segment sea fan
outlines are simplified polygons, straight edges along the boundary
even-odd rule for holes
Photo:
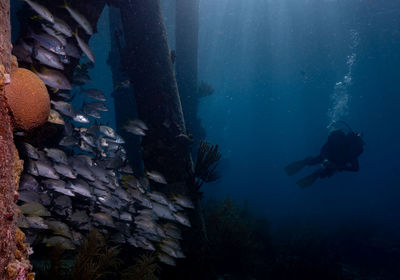
[[[138,279],[145,280],[155,280],[159,279],[154,275],[160,271],[160,269],[156,262],[154,255],[150,254],[144,254],[138,258],[135,264],[129,267],[125,270],[122,273],[122,280],[134,280]]]
[[[120,261],[117,257],[118,252],[117,247],[110,247],[103,236],[98,231],[92,230],[89,235],[80,248],[76,257],[74,265],[72,269],[72,275],[74,280],[84,280],[89,279],[94,280],[103,279],[113,272],[110,272],[120,265]]]
[[[216,169],[219,161],[221,157],[221,153],[218,150],[218,145],[214,146],[207,142],[201,141],[199,145],[197,156],[196,164],[195,165],[194,170],[190,175],[192,183],[191,184],[194,191],[198,191],[203,184],[209,182],[216,181],[219,177],[217,173],[216,174]]]

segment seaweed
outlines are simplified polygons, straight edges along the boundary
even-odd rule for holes
[[[36,279],[45,280],[51,280],[55,279],[60,280],[66,280],[70,279],[70,271],[66,264],[63,262],[63,258],[65,250],[62,246],[58,245],[53,247],[49,253],[49,260],[45,263],[43,267],[36,267]]]
[[[210,261],[219,275],[223,275],[227,279],[265,279],[266,271],[268,262],[272,259],[269,255],[272,251],[270,247],[269,226],[267,220],[260,220],[253,217],[247,209],[238,205],[230,198],[226,198],[223,202],[208,202],[205,208],[205,216],[208,233],[210,249]]]
[[[117,257],[118,251],[118,246],[111,247],[100,233],[93,229],[89,234],[89,235],[80,248],[77,254],[71,273],[74,280],[82,280],[89,279],[93,280],[104,279],[108,276],[112,275],[114,270],[120,265],[120,261]]]
[[[222,154],[218,150],[218,145],[213,145],[209,143],[204,141],[200,141],[197,153],[197,159],[194,167],[194,171],[192,171],[190,175],[191,181],[192,191],[198,191],[204,183],[212,182],[217,180],[220,176],[215,172]]]
[[[156,280],[159,278],[155,275],[160,272],[160,269],[156,262],[156,259],[154,255],[150,254],[143,254],[137,258],[136,263],[123,271],[121,279],[124,280],[134,280],[138,279],[145,280]]]
[[[117,256],[119,248],[110,246],[103,235],[96,231],[92,230],[81,246],[76,254],[74,259],[69,259],[65,257],[65,250],[60,246],[56,246],[51,249],[48,262],[42,268],[40,267],[36,268],[37,275],[36,279],[43,280],[51,279],[64,280],[86,280],[88,279],[93,280],[108,279],[109,276],[118,275],[115,271],[119,266],[121,262]],[[67,265],[68,260],[73,262],[72,267]]]

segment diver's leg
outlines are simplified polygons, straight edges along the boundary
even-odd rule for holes
[[[309,157],[304,160],[307,161],[307,165],[314,165],[321,164],[323,162],[324,158],[323,159],[322,155],[319,155],[315,157]]]

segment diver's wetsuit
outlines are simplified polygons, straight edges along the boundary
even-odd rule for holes
[[[339,171],[348,171],[357,172],[359,169],[358,158],[363,151],[363,147],[364,143],[361,137],[354,132],[350,132],[346,134],[340,130],[336,130],[331,132],[326,143],[322,147],[319,155],[315,157],[309,157],[303,160],[294,163],[286,167],[285,169],[288,175],[292,175],[301,170],[304,166],[321,164],[322,166],[310,175],[302,179],[297,182],[300,186],[305,187],[313,184],[316,179],[330,177],[335,173]]]
[[[357,172],[359,169],[358,158],[363,151],[363,141],[360,136],[352,132],[346,134],[340,130],[335,130],[328,135],[328,140],[321,149],[320,154],[316,157],[307,159],[307,165],[323,164],[323,168],[317,171],[320,178],[330,177],[337,171],[348,171]]]

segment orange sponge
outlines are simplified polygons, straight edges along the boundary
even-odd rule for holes
[[[38,76],[33,72],[23,68],[17,68],[12,71],[10,76],[11,82],[5,86],[4,90],[7,101],[12,113],[14,124],[14,128],[17,129],[29,130],[45,123],[48,119],[50,111],[50,98],[46,86]]]

